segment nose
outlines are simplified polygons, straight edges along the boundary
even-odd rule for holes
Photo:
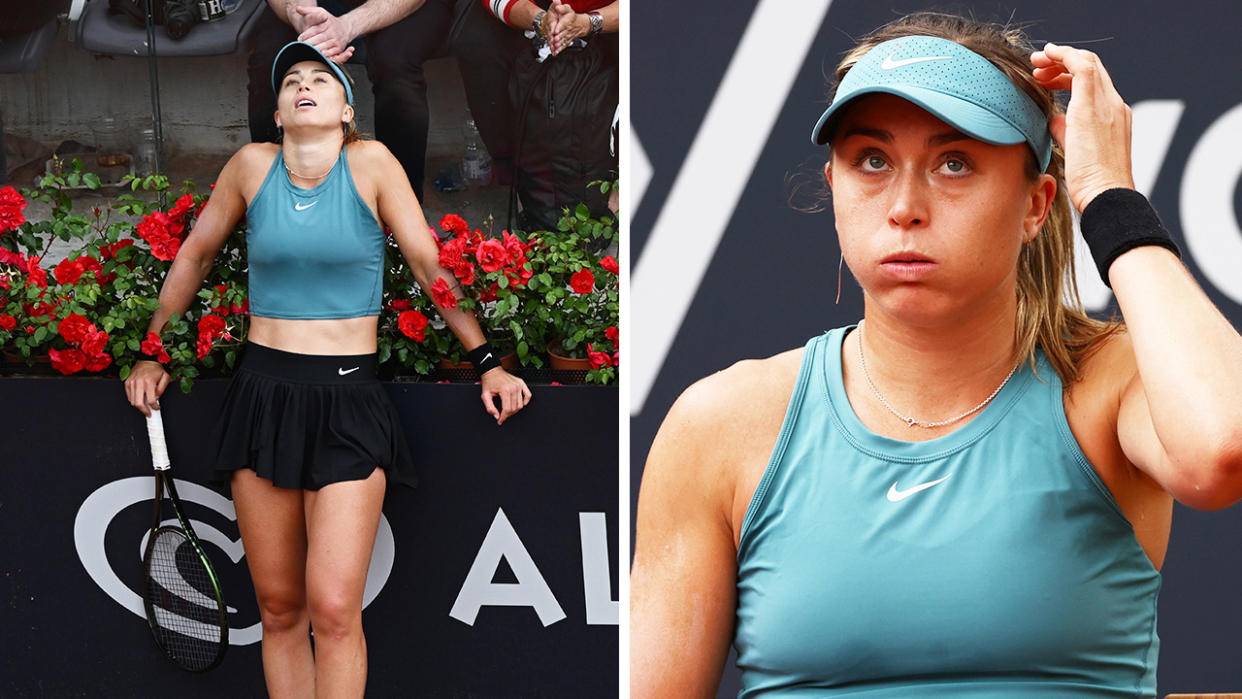
[[[890,189],[890,203],[888,215],[890,225],[904,229],[925,226],[928,220],[928,213],[926,183],[920,172],[913,168],[900,170]]]

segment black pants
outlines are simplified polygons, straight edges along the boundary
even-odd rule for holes
[[[375,98],[375,136],[390,149],[404,168],[414,192],[422,201],[429,118],[423,61],[451,53],[458,56],[470,110],[502,182],[512,172],[513,122],[508,113],[508,81],[513,58],[526,42],[520,33],[491,16],[477,0],[428,0],[417,12],[365,38],[366,63]],[[266,7],[250,39],[248,102],[251,140],[277,142],[280,138],[274,122],[275,98],[271,88],[270,71],[277,52],[284,44],[297,39],[294,31]]]

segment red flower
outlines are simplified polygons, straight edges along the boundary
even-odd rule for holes
[[[587,294],[591,292],[594,286],[594,276],[588,269],[584,268],[572,275],[570,282],[571,287],[574,292],[580,294]]]
[[[6,314],[2,314],[0,317],[0,329],[5,330],[11,330],[15,328],[16,324],[16,320],[13,316]]]
[[[412,301],[408,299],[394,299],[387,304],[387,307],[392,310],[402,311],[410,309],[412,305]]]
[[[502,242],[511,257],[515,259],[525,259],[525,253],[529,250],[530,246],[522,243],[518,237],[507,231],[502,231]]]
[[[11,186],[0,188],[0,233],[15,229],[26,222],[22,211],[26,205],[24,198]]]
[[[196,343],[196,352],[198,359],[202,360],[204,358],[209,354],[212,348],[212,341],[210,337],[205,335],[200,335]]]
[[[448,309],[456,308],[457,304],[457,299],[443,278],[437,278],[433,284],[431,290],[433,301],[437,306]]]
[[[179,250],[180,240],[173,237],[167,237],[156,241],[151,244],[152,254],[158,259],[168,261],[174,260]]]
[[[26,260],[28,273],[27,284],[29,286],[47,287],[47,275],[46,270],[42,269],[39,265],[41,258],[37,257],[31,257]]]
[[[457,278],[467,285],[472,284],[474,277],[474,268],[465,258],[468,242],[460,238],[454,238],[445,243],[440,247],[439,256],[439,261],[442,268],[452,271]]]
[[[614,274],[619,274],[620,269],[617,260],[610,255],[608,255],[600,260],[600,264],[603,269]]]
[[[79,344],[84,340],[88,332],[94,332],[95,326],[84,316],[71,312],[68,316],[59,322],[58,332],[66,341],[72,344]]]
[[[463,231],[468,231],[470,226],[459,216],[455,214],[446,214],[439,222],[440,228],[448,232],[457,234]]]
[[[61,351],[54,349],[50,349],[48,353],[53,367],[64,375],[68,375],[80,371],[84,368],[85,361],[85,357],[79,349],[70,349]]]
[[[605,337],[611,341],[615,347],[619,347],[619,329],[615,326],[609,326],[605,332]]]
[[[58,283],[64,285],[68,285],[75,284],[81,276],[84,270],[82,263],[77,260],[73,260],[65,259],[54,267],[54,275]]]
[[[152,356],[156,356],[164,351],[160,337],[155,332],[149,332],[146,337],[142,342],[140,348],[143,353]]]
[[[425,340],[425,330],[428,324],[428,319],[420,312],[416,310],[405,310],[398,315],[398,326],[402,333],[414,340],[421,343]]]
[[[588,344],[587,351],[589,363],[592,369],[599,369],[605,367],[611,366],[611,358],[609,354],[602,352],[595,352],[593,349],[593,344]]]
[[[112,357],[106,353],[101,353],[92,357],[87,357],[84,363],[84,367],[86,371],[93,372],[101,371],[111,364]]]
[[[223,318],[217,315],[207,314],[202,317],[198,324],[198,332],[200,338],[206,338],[209,344],[216,338],[225,334],[226,328],[226,324]]]
[[[100,257],[105,260],[114,258],[117,252],[124,248],[134,244],[133,239],[121,239],[113,243],[100,246]]]
[[[477,300],[480,302],[487,302],[494,301],[498,298],[499,287],[498,283],[493,282],[490,288],[480,293],[480,294]]]
[[[498,271],[509,262],[509,254],[503,243],[494,239],[488,239],[479,244],[476,255],[480,265],[484,271],[489,273]]]
[[[194,206],[192,194],[185,194],[179,198],[172,209],[168,213],[169,217],[174,219],[183,218]]]
[[[26,202],[19,192],[12,186],[0,187],[0,206],[13,206],[19,208],[25,208]]]
[[[16,265],[19,269],[25,270],[25,256],[20,253],[13,252],[0,246],[0,263]]]
[[[92,324],[86,333],[80,345],[82,352],[87,358],[96,357],[102,353],[109,338],[107,331],[96,330],[94,325]]]
[[[154,245],[155,241],[164,239],[169,236],[168,226],[170,222],[168,215],[162,212],[156,211],[145,216],[142,221],[138,223],[135,230],[138,236],[150,244]]]

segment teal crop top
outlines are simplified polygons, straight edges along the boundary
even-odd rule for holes
[[[848,403],[841,375],[842,328],[809,341],[777,444],[745,515],[739,542],[735,644],[742,676],[741,697],[1154,697],[1158,646],[1155,609],[1161,579],[1136,539],[1132,527],[1074,440],[1064,414],[1061,381],[1040,353],[1037,376],[1026,362],[976,418],[952,433],[926,442],[903,442],[875,434],[862,424]]]
[[[313,189],[302,189],[290,182],[280,150],[259,190],[247,209],[247,244],[250,312],[256,316],[295,319],[347,318],[379,314],[381,301],[385,236],[373,213],[355,189],[344,147],[327,178]]]

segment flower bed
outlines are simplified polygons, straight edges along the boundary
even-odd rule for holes
[[[36,190],[0,189],[0,346],[7,362],[34,365],[43,360],[61,374],[91,373],[124,378],[138,359],[159,360],[187,393],[198,376],[227,374],[234,366],[249,329],[244,219],[223,245],[194,305],[184,314],[172,317],[159,335],[146,331],[168,268],[209,198],[187,181],[175,192],[163,176],[133,178],[111,205],[83,214],[73,212],[68,187],[99,188],[99,180],[76,161],[68,173],[46,175]],[[582,205],[562,218],[556,231],[494,233],[490,220],[477,229],[456,215],[445,216],[431,232],[440,248],[440,264],[458,280],[467,297],[458,301],[442,281],[426,291],[419,288],[390,236],[386,250],[384,297],[379,322],[378,350],[382,376],[443,381],[438,364],[461,362],[466,353],[436,313],[431,299],[472,309],[493,345],[515,354],[519,365],[536,377],[563,380],[571,377],[544,373],[546,346],[557,343],[573,356],[589,358],[591,368],[582,379],[589,383],[616,384],[618,362],[618,262],[610,256],[599,258],[587,251],[589,242],[607,245],[617,238],[613,219],[592,219]],[[43,261],[54,238],[73,244],[74,249],[50,270]],[[48,203],[51,219],[32,223],[23,216],[28,199]]]

